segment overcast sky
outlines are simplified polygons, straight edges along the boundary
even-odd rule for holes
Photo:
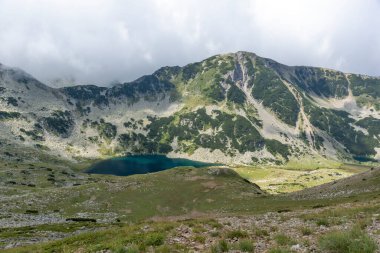
[[[7,65],[22,68],[44,82],[57,78],[74,79],[79,83],[90,83],[106,85],[114,81],[130,81],[142,75],[151,73],[161,66],[174,65],[183,65],[221,53],[241,51],[250,51],[289,65],[307,65],[327,67],[349,72],[380,76],[380,0],[199,0],[0,0],[0,62]]]

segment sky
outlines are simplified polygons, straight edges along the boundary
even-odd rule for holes
[[[107,85],[116,82],[131,81],[143,75],[151,73],[163,66],[184,65],[201,60],[216,54],[240,51],[249,51],[288,65],[304,65],[331,68],[349,72],[380,76],[380,0],[79,0],[0,0],[0,63],[25,70],[41,81],[55,85],[69,85],[69,83]],[[51,82],[59,78],[61,82]]]

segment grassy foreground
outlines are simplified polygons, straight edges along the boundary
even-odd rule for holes
[[[378,215],[380,207],[380,201],[377,199],[369,203],[357,202],[351,205],[343,204],[327,207],[293,211],[282,213],[275,212],[263,215],[234,215],[222,216],[218,215],[214,218],[206,218],[175,217],[125,224],[113,224],[107,229],[89,233],[85,233],[65,239],[52,242],[5,250],[4,252],[191,252],[195,251],[202,252],[299,252],[305,250],[314,249],[318,252],[327,252],[374,253],[378,248],[379,234],[378,225],[380,221]]]
[[[86,175],[65,165],[37,164],[21,164],[9,162],[3,165],[0,175],[0,185],[2,192],[0,199],[0,247],[6,252],[205,252],[306,252],[314,248],[318,252],[375,252],[380,240],[379,224],[380,196],[380,171],[376,169],[346,179],[336,180],[335,176],[329,184],[309,188],[299,193],[271,195],[249,180],[243,178],[237,173],[224,167],[199,169],[189,168],[178,168],[152,174],[121,177],[102,175]],[[284,175],[290,179],[294,172],[313,175],[313,171],[290,170],[286,168],[272,168],[275,176]],[[341,173],[353,173],[369,169],[347,165],[335,169]],[[361,246],[355,250],[347,243],[347,236],[355,235]],[[254,171],[256,179],[260,180],[259,173],[263,173],[263,169],[236,168],[240,173]],[[326,194],[334,191],[339,192],[335,197]],[[339,234],[342,230],[352,230],[349,234]],[[338,251],[348,248],[352,251]]]

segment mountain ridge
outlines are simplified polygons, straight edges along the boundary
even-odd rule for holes
[[[15,145],[34,147],[45,152],[71,159],[75,157],[90,157],[95,158],[136,153],[159,153],[202,160],[230,163],[271,163],[278,164],[303,157],[323,159],[348,160],[357,157],[369,160],[380,159],[380,79],[363,75],[349,74],[329,69],[300,66],[287,66],[267,58],[263,58],[249,52],[238,52],[233,54],[216,55],[202,61],[182,66],[162,67],[150,75],[145,75],[131,82],[127,82],[108,87],[101,87],[94,85],[83,85],[64,87],[56,89],[43,84],[24,72],[9,68],[0,67],[0,122],[3,126],[0,132],[0,137]]]

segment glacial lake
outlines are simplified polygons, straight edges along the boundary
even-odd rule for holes
[[[354,160],[361,162],[378,162],[377,160],[369,157],[359,156],[353,156]]]
[[[127,176],[137,174],[144,174],[156,172],[177,167],[186,166],[191,166],[197,168],[209,166],[215,166],[221,164],[209,163],[201,162],[187,159],[177,158],[169,158],[164,155],[134,155],[130,156],[114,158],[98,162],[88,168],[85,172],[92,174],[108,174],[120,176]]]

